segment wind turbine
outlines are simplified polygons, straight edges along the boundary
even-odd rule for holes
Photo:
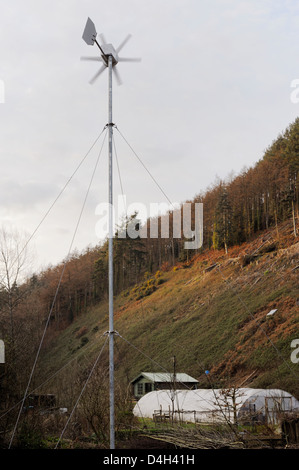
[[[142,59],[136,58],[120,58],[118,54],[132,35],[128,35],[119,46],[115,49],[112,44],[107,43],[103,35],[100,35],[102,44],[97,41],[97,34],[95,26],[91,19],[88,18],[82,37],[85,42],[89,45],[97,45],[100,50],[101,55],[97,57],[82,57],[83,60],[101,61],[102,65],[96,74],[90,81],[91,85],[108,67],[109,98],[108,103],[108,122],[107,126],[109,130],[109,140],[108,144],[109,152],[109,251],[109,259],[108,263],[109,271],[109,359],[110,419],[110,448],[115,449],[115,435],[114,412],[114,320],[113,293],[113,192],[112,169],[113,128],[112,113],[112,74],[113,72],[118,83],[121,84],[121,80],[118,72],[115,66],[120,62],[138,62]]]
[[[102,62],[102,65],[98,71],[89,83],[93,84],[96,79],[104,72],[106,68],[109,68],[109,57],[113,58],[112,59],[112,70],[119,85],[122,83],[120,76],[116,68],[117,62],[139,62],[142,60],[139,58],[135,58],[119,57],[119,53],[130,39],[131,35],[129,34],[115,50],[112,44],[108,43],[107,42],[103,34],[98,35],[101,39],[101,44],[96,40],[97,34],[96,29],[94,24],[90,18],[88,18],[83,34],[83,39],[88,45],[92,45],[96,44],[101,51],[101,55],[96,57],[81,57],[81,60],[92,61],[97,61]]]

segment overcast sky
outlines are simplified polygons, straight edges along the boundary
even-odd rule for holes
[[[91,86],[89,81],[99,68],[100,63],[80,61],[81,56],[98,56],[97,46],[87,46],[81,37],[88,16],[95,22],[98,32],[116,47],[130,33],[132,37],[120,54],[127,57],[142,57],[141,63],[121,63],[117,66],[124,84],[113,88],[113,121],[172,202],[182,202],[193,197],[220,178],[225,178],[233,171],[236,175],[245,167],[250,167],[262,157],[266,147],[299,115],[299,103],[291,102],[292,82],[299,77],[299,2],[290,0],[86,0],[1,0],[0,29],[0,131],[1,170],[0,175],[0,222],[32,234],[63,187],[107,122],[107,71]],[[67,255],[102,141],[100,139],[57,203],[38,229],[31,242],[36,254],[36,262],[39,267],[60,261]],[[115,143],[123,188],[128,203],[168,202],[115,129]],[[98,219],[96,208],[99,203],[107,201],[108,187],[107,146],[105,142],[100,160],[72,248],[83,249],[98,242],[95,230]],[[121,192],[116,163],[114,163],[114,198]]]

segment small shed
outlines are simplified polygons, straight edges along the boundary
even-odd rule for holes
[[[135,416],[153,418],[158,415],[189,422],[219,423],[228,421],[231,423],[259,422],[271,424],[276,424],[287,414],[295,412],[299,413],[299,401],[288,392],[278,389],[262,389],[241,388],[237,389],[224,389],[171,390],[167,390],[153,391],[147,394],[140,399],[135,406],[133,411]]]
[[[176,390],[183,389],[197,389],[198,381],[189,375],[184,373],[177,373],[175,374],[171,373],[149,372],[143,372],[131,381],[132,391],[135,398],[138,399],[150,392],[159,390],[168,389]]]

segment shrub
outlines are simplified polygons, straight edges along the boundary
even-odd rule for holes
[[[163,272],[166,272],[170,270],[170,265],[168,261],[166,261],[162,264],[161,269]]]
[[[86,326],[84,326],[80,328],[76,334],[76,338],[79,338],[86,334],[88,330]]]
[[[81,338],[81,342],[80,346],[82,347],[86,344],[87,344],[89,340],[87,336],[85,336]]]
[[[34,418],[29,422],[23,422],[20,430],[17,437],[17,447],[20,449],[38,449],[46,447],[43,441],[43,436],[40,425],[34,421],[36,420]]]

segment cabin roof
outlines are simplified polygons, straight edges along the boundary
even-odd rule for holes
[[[174,373],[148,372],[141,372],[136,378],[131,381],[131,383],[134,383],[138,381],[142,378],[146,378],[147,379],[151,382],[158,383],[162,383],[173,382]],[[189,383],[199,383],[196,379],[185,373],[176,373],[176,382]]]

